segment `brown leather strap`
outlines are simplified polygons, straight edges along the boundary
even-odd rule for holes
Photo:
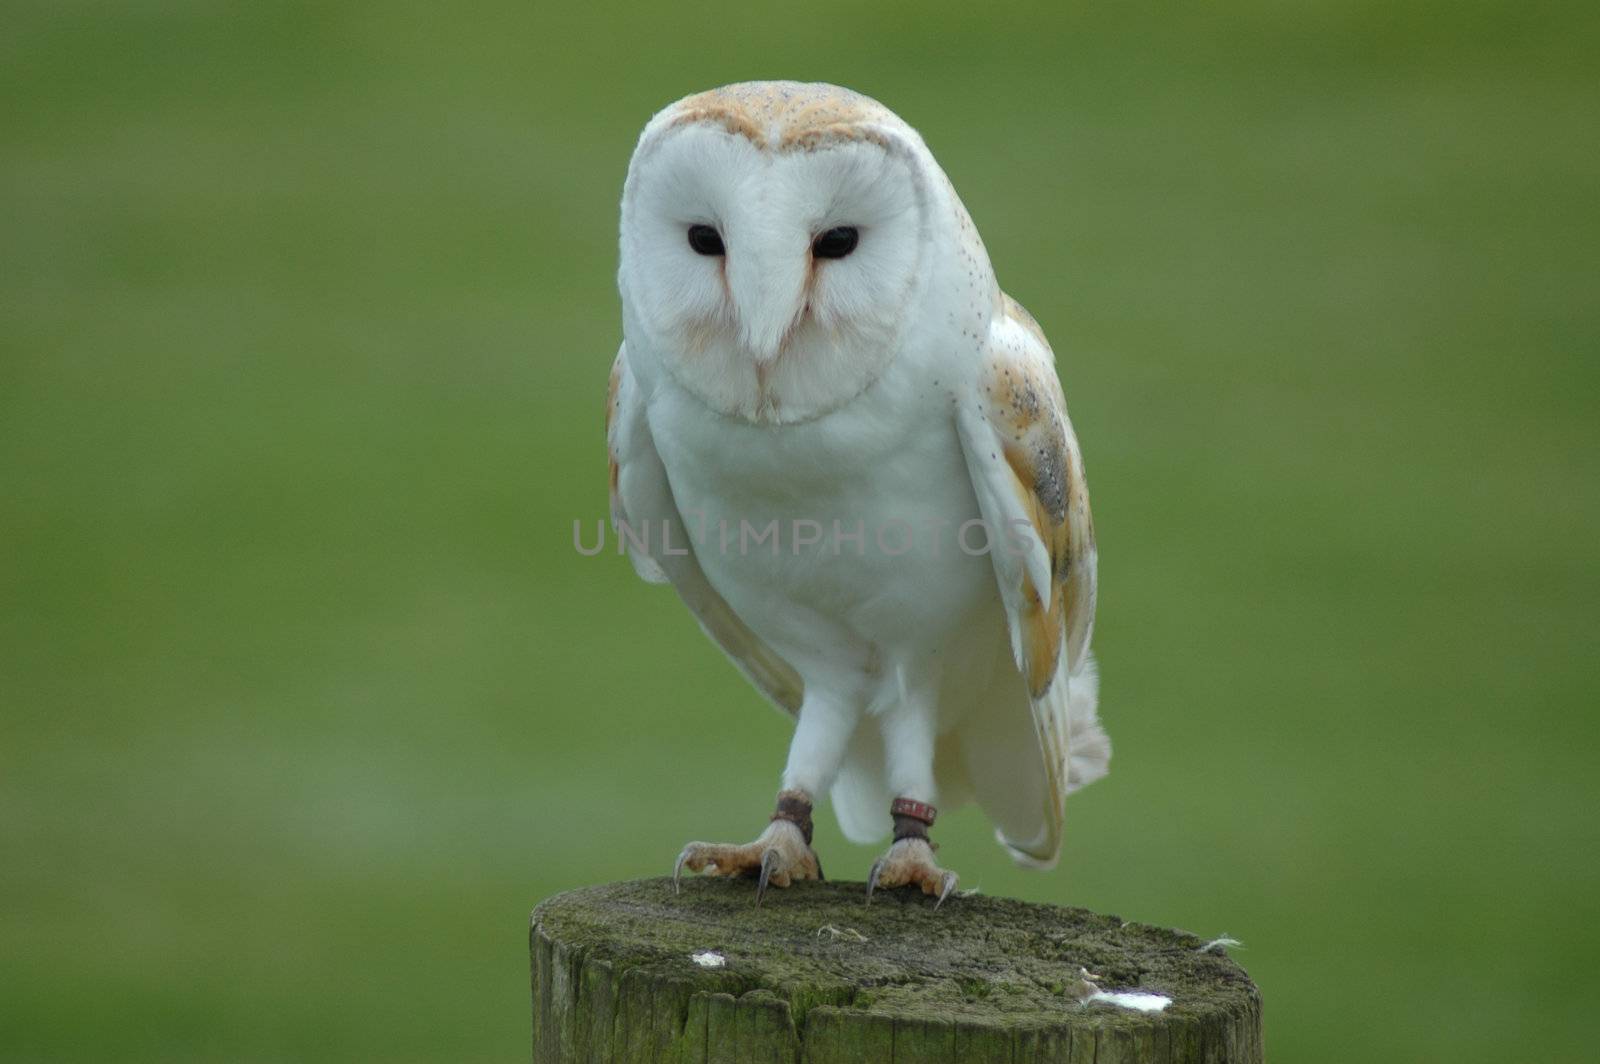
[[[931,827],[937,816],[937,809],[929,804],[906,798],[896,798],[891,804],[891,815],[911,817]]]
[[[776,821],[781,819],[791,821],[799,827],[807,845],[811,845],[813,834],[812,811],[813,807],[810,798],[800,791],[781,791],[778,796],[776,809],[770,820]]]
[[[908,838],[928,839],[928,831],[937,816],[937,810],[932,805],[905,798],[896,798],[891,805],[891,814],[894,824],[894,840],[898,841]]]

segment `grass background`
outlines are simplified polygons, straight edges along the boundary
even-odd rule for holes
[[[616,199],[635,134],[654,109],[689,91],[753,76],[835,80],[880,97],[925,134],[982,228],[1002,280],[1053,337],[1089,463],[1102,555],[1101,661],[1115,772],[1072,802],[1063,866],[1047,876],[1012,869],[974,809],[940,822],[947,855],[968,885],[1244,939],[1276,1060],[1580,1060],[1591,1050],[1600,864],[1597,654],[1600,286],[1592,4],[1306,2],[1187,5],[739,4],[95,3],[16,0],[0,43],[0,749],[0,1057],[21,1060],[512,1060],[528,1052],[525,914],[540,897],[583,883],[664,872],[685,838],[746,838],[768,809],[788,730],[705,641],[669,592],[640,585],[620,558],[575,556],[570,522],[605,513],[601,395],[620,329],[614,288]],[[828,816],[818,839],[835,874],[864,875],[873,852],[844,843]]]

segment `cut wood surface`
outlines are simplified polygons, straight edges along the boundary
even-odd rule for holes
[[[770,893],[758,909],[751,880],[688,878],[675,896],[670,878],[606,884],[554,896],[534,909],[531,930],[535,1062],[871,1062],[1065,1062],[1095,1064],[1262,1061],[1261,1000],[1250,978],[1232,959],[1194,935],[1081,910],[978,895],[954,896],[936,913],[930,898],[906,890],[878,894],[866,905],[863,883],[803,882]],[[1162,1011],[1139,1011],[1093,996],[1096,991],[1157,994],[1172,999]]]

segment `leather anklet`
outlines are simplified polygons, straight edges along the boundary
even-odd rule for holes
[[[937,815],[937,809],[929,804],[905,798],[896,798],[891,805],[891,813],[894,823],[894,841],[910,838],[928,839],[928,830],[932,825]]]

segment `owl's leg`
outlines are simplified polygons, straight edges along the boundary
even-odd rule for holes
[[[889,780],[896,796],[889,810],[894,823],[894,840],[887,852],[875,862],[869,874],[867,892],[869,903],[875,890],[916,884],[925,894],[937,897],[936,910],[953,891],[958,880],[956,873],[942,869],[934,861],[935,846],[927,834],[938,813],[932,803],[937,794],[933,774],[933,715],[912,704],[892,712],[883,722]]]
[[[676,890],[683,869],[715,875],[758,877],[756,901],[759,905],[768,886],[788,887],[794,879],[823,879],[821,864],[811,847],[813,795],[826,789],[838,769],[855,722],[839,703],[808,697],[800,714],[776,808],[766,830],[754,841],[741,845],[723,845],[699,842],[689,843],[679,855],[673,872]]]

